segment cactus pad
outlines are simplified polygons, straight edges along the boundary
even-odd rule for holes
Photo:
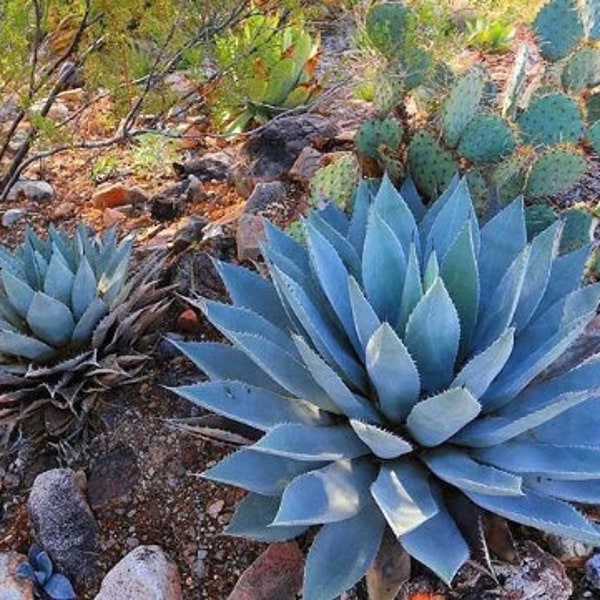
[[[561,239],[559,252],[564,253],[572,251],[587,245],[592,241],[595,224],[595,220],[589,212],[580,208],[573,207],[563,213],[564,227]]]
[[[448,96],[442,109],[442,128],[445,141],[451,147],[456,147],[465,128],[477,112],[484,93],[485,82],[481,72],[473,71],[464,76],[455,83]]]
[[[586,101],[586,120],[589,125],[593,124],[600,119],[600,94],[592,94]]]
[[[540,44],[540,50],[544,58],[554,61],[564,58],[574,49],[584,36],[584,29],[581,17],[578,11],[576,0],[550,0],[537,14],[533,27]]]
[[[561,93],[553,93],[536,98],[522,114],[518,121],[524,142],[535,146],[579,141],[584,131],[584,125],[578,104],[573,98]]]
[[[362,154],[371,158],[376,159],[380,157],[379,149],[383,145],[389,148],[395,149],[399,147],[403,133],[402,128],[398,122],[390,118],[384,119],[374,118],[366,121],[362,124],[355,137],[355,141],[358,151]]]
[[[527,236],[529,240],[530,240],[549,227],[557,220],[557,216],[551,206],[545,203],[540,203],[525,207],[525,213]]]
[[[432,55],[427,51],[418,47],[414,47],[406,50],[403,62],[405,74],[405,83],[406,89],[410,90],[422,84],[425,80],[429,72],[432,68]]]
[[[566,90],[574,93],[578,93],[586,89],[594,86],[600,83],[600,48],[583,47],[571,55],[565,66],[562,76],[562,84]]]
[[[482,171],[478,169],[470,169],[465,175],[472,201],[477,215],[479,219],[483,220],[488,212],[490,191],[485,177]]]
[[[384,118],[401,102],[403,90],[403,87],[398,78],[387,76],[384,72],[376,81],[373,103],[375,112],[377,116]]]
[[[528,174],[526,186],[526,194],[534,198],[553,195],[574,185],[582,176],[586,172],[587,162],[583,156],[565,148],[555,148],[542,155],[532,166]]]
[[[462,135],[458,147],[459,153],[473,163],[486,162],[493,162],[505,157],[513,152],[516,142],[512,131],[506,122],[499,116],[492,113],[480,113],[469,122]]]
[[[495,188],[500,205],[504,206],[511,202],[522,193],[525,185],[525,175],[523,171],[523,158],[516,156],[512,157],[496,166],[491,172],[489,176],[490,187]]]
[[[594,123],[587,131],[586,138],[596,153],[600,155],[600,120]]]
[[[600,3],[596,0],[580,0],[581,4],[581,11],[585,34],[588,39],[595,41],[600,40]]]
[[[366,32],[373,45],[385,56],[391,60],[399,58],[407,46],[407,37],[410,27],[412,12],[401,2],[387,2],[373,6],[369,11],[366,18]]]
[[[443,149],[433,133],[426,131],[419,131],[413,138],[409,146],[407,159],[410,172],[418,189],[430,199],[435,197],[447,187],[458,167],[449,151]]]
[[[323,200],[331,200],[337,204],[340,208],[345,209],[351,208],[352,205],[353,193],[358,183],[360,176],[360,168],[357,159],[351,154],[345,154],[332,162],[328,165],[317,170],[310,183],[312,199],[315,204]]]

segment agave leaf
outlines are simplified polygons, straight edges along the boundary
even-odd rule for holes
[[[582,504],[596,504],[600,503],[600,481],[596,480],[574,481],[569,480],[565,481],[543,478],[536,475],[534,476],[524,476],[524,483],[531,491],[542,496],[548,496],[563,500],[581,503]]]
[[[358,255],[362,257],[363,251],[370,205],[372,197],[370,185],[366,180],[362,180],[357,187],[356,195],[353,212],[348,233],[348,239],[355,249]]]
[[[250,386],[246,382],[232,381],[212,381],[207,382],[181,386],[177,388],[177,393],[191,402],[197,405],[260,430],[267,431],[281,423],[305,423],[313,425],[322,424],[318,409],[312,404],[299,400],[285,398],[261,388]]]
[[[29,326],[33,333],[43,341],[53,346],[58,347],[65,345],[70,341],[75,325],[71,311],[62,303],[41,292],[36,292],[30,304],[26,319]]]
[[[288,319],[279,301],[278,294],[271,282],[252,271],[233,264],[214,260],[214,264],[233,302],[237,306],[248,309],[266,319],[280,329],[286,329],[289,325]]]
[[[347,348],[342,337],[338,335],[334,327],[323,316],[319,310],[318,306],[314,305],[299,285],[273,265],[272,274],[277,287],[286,300],[319,352],[331,363],[337,366],[338,370],[358,389],[366,389],[366,378],[363,367],[354,357],[351,348]]]
[[[514,328],[509,328],[493,343],[481,353],[473,357],[461,370],[455,378],[451,385],[452,388],[464,387],[477,399],[481,398],[497,375],[501,372],[512,352],[514,341]]]
[[[314,461],[338,461],[356,458],[369,453],[368,447],[359,440],[350,427],[343,425],[316,427],[299,423],[286,423],[277,425],[270,429],[267,434],[252,446],[253,450],[290,458],[295,460]]]
[[[42,362],[50,358],[54,354],[55,349],[39,340],[28,336],[8,331],[0,331],[0,353],[10,356],[16,356],[23,357],[38,362]]]
[[[94,300],[97,296],[97,284],[95,275],[86,257],[82,257],[72,286],[71,299],[71,304],[75,318],[78,319],[84,314],[88,307]]]
[[[349,230],[350,222],[344,211],[339,208],[336,203],[329,201],[321,210],[310,213],[308,218],[318,228],[325,237],[329,239],[330,242],[335,248],[336,244],[328,237],[334,232],[337,236],[337,240],[343,240],[343,244],[348,244],[358,259],[358,256],[352,247],[346,239]]]
[[[474,339],[474,347],[479,350],[487,347],[505,331],[512,323],[516,311],[530,261],[531,247],[527,245],[515,259],[492,294],[491,299],[484,312],[480,314]]]
[[[260,542],[275,543],[293,539],[306,531],[307,526],[275,526],[271,524],[277,512],[281,500],[277,497],[261,495],[249,492],[238,505],[232,519],[225,530],[225,534],[237,537],[245,537]]]
[[[95,298],[90,304],[77,323],[73,331],[71,339],[74,347],[80,347],[90,340],[94,330],[98,324],[109,311],[108,305],[101,298]]]
[[[290,261],[303,273],[308,273],[310,267],[308,253],[306,249],[292,238],[274,226],[267,220],[263,221],[268,244],[268,247],[278,254],[286,258]]]
[[[373,334],[366,347],[366,367],[371,381],[375,387],[380,409],[391,422],[401,422],[410,411],[418,399],[420,391],[420,381],[417,369],[407,349],[388,323],[383,323]]]
[[[587,390],[582,392],[568,392],[557,397],[550,397],[536,406],[526,405],[522,411],[518,409],[514,412],[505,411],[498,416],[493,416],[479,420],[471,424],[458,434],[456,441],[474,447],[488,447],[508,441],[552,419],[574,406],[590,399],[590,394]]]
[[[213,380],[236,380],[243,381],[250,385],[262,388],[278,394],[285,393],[285,390],[263,371],[257,368],[255,363],[240,350],[230,345],[208,342],[178,342],[170,340],[172,344],[177,348]]]
[[[516,258],[526,245],[527,241],[523,204],[522,198],[518,198],[487,223],[481,230],[481,250],[479,256],[480,290],[493,290]],[[489,306],[495,307],[492,300],[484,294],[481,299],[480,313],[487,312]]]
[[[398,435],[394,433],[381,429],[375,425],[352,419],[351,418],[350,424],[361,441],[367,445],[374,455],[384,459],[391,459],[396,458],[413,450],[413,446]]]
[[[409,253],[409,257],[401,301],[399,316],[395,329],[400,336],[404,335],[405,329],[410,315],[423,296],[423,287],[421,281],[421,274],[418,256],[415,245],[411,244]]]
[[[438,503],[438,511],[415,529],[400,536],[399,541],[407,552],[430,569],[449,585],[458,570],[469,559],[469,547],[453,520],[444,507],[442,503]]]
[[[591,247],[588,245],[577,250],[556,258],[552,264],[549,280],[544,294],[533,316],[533,320],[535,320],[549,309],[561,299],[577,289],[581,284],[583,277],[585,265],[591,253]]]
[[[380,418],[376,410],[365,400],[351,392],[343,381],[328,364],[315,353],[301,337],[294,335],[294,341],[305,364],[314,379],[332,401],[335,412],[340,411],[349,418],[365,419],[373,423],[380,423]]]
[[[395,323],[399,315],[399,304],[402,294],[406,269],[406,258],[402,246],[391,229],[372,207],[369,214],[362,259],[362,277],[366,296],[380,319]]]
[[[591,523],[570,505],[560,501],[530,493],[520,497],[496,496],[488,496],[467,491],[466,495],[475,503],[483,508],[506,518],[528,526],[531,526],[546,532],[581,541],[595,546],[600,543],[600,529]]]
[[[351,275],[348,279],[348,288],[355,329],[359,340],[363,349],[362,353],[363,357],[368,342],[374,332],[379,327],[380,322],[374,310],[365,297],[357,281]]]
[[[413,214],[414,217],[417,222],[421,221],[425,215],[427,210],[410,174],[404,179],[404,180],[400,188],[400,194]]]
[[[46,294],[54,298],[64,304],[70,307],[71,293],[72,285],[75,277],[65,262],[57,253],[53,253],[52,257],[49,264],[43,290]]]
[[[522,495],[522,481],[521,477],[479,463],[463,452],[452,447],[439,449],[425,455],[423,459],[427,465],[437,477],[461,490],[468,490],[489,495]]]
[[[305,230],[310,259],[313,270],[330,304],[351,341],[354,348],[359,348],[359,343],[355,332],[351,306],[347,288],[348,272],[342,260],[335,249],[309,220],[305,225]]]
[[[8,271],[3,269],[0,276],[9,301],[12,306],[21,317],[25,318],[29,309],[31,303],[33,299],[35,292],[28,284]]]
[[[433,204],[429,208],[419,224],[419,230],[421,235],[422,247],[426,252],[426,240],[429,238],[430,232],[437,218],[446,205],[446,204],[450,202],[454,193],[458,190],[459,195],[461,192],[458,187],[464,187],[465,184],[461,182],[460,176],[456,173],[449,185]]]
[[[368,460],[345,461],[334,462],[323,468],[296,477],[286,488],[283,494],[278,512],[272,525],[308,525],[328,523],[346,520],[356,515],[366,506],[370,504],[370,499],[368,494],[369,486],[374,476],[374,468]]]
[[[377,478],[371,486],[371,493],[393,532],[397,536],[403,535],[417,528],[438,512],[439,507],[433,496],[426,474],[414,464],[407,462],[394,461],[385,464],[381,467]]]
[[[77,267],[77,263],[73,245],[73,243],[65,232],[57,230],[53,224],[50,224],[48,230],[49,238],[51,239],[53,252],[58,252],[68,265],[71,271],[74,273]]]
[[[24,279],[25,275],[23,262],[16,255],[14,255],[2,245],[0,245],[0,267],[3,271],[7,271],[19,279]]]
[[[313,470],[326,466],[325,462],[311,461],[298,461],[284,457],[256,452],[251,449],[243,448],[232,454],[228,455],[215,466],[204,472],[201,476],[207,479],[239,487],[255,493],[270,496],[280,496],[288,483],[297,476]]]
[[[543,297],[550,277],[552,264],[557,252],[562,230],[562,223],[557,221],[534,239],[531,245],[531,253],[520,297],[514,317],[514,323],[518,331],[524,329],[535,312]]]
[[[469,346],[476,327],[480,293],[477,260],[473,243],[472,222],[468,221],[466,225],[448,250],[445,257],[442,261],[440,272],[442,278],[459,316],[461,333],[460,347],[462,354]]]
[[[426,293],[419,302],[410,316],[407,324],[404,342],[410,354],[416,362],[421,379],[421,388],[428,391],[435,391],[447,385],[453,378],[454,363],[459,346],[460,328],[458,314],[442,281],[439,277],[435,283]]]
[[[431,288],[439,276],[439,265],[435,251],[432,251],[428,258],[423,275],[423,291],[426,292]]]
[[[392,231],[403,247],[404,254],[408,255],[410,248],[410,242],[414,239],[417,228],[415,219],[410,209],[405,202],[403,198],[393,185],[389,177],[386,172],[381,182],[379,189],[373,201],[373,208]]]
[[[591,447],[540,444],[524,442],[509,441],[490,448],[486,448],[474,451],[474,456],[482,461],[516,473],[531,474],[563,480],[575,480],[598,479],[600,475],[600,449]]]
[[[385,521],[375,507],[367,506],[355,516],[340,523],[330,523],[323,526],[315,537],[308,555],[305,570],[303,596],[304,600],[333,600],[357,583],[365,574],[377,554],[385,527]]]
[[[481,405],[466,388],[455,388],[446,390],[415,405],[408,416],[406,423],[413,437],[423,445],[429,447],[438,445],[452,437],[466,425],[475,419],[481,410]]]

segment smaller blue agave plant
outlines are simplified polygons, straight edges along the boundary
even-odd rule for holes
[[[46,551],[34,544],[31,547],[28,553],[28,561],[20,564],[17,569],[16,576],[26,578],[33,582],[36,597],[44,598],[48,598],[52,600],[74,600],[76,597],[75,592],[69,580],[65,575],[55,572],[53,563]]]

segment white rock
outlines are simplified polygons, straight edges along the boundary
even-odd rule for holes
[[[15,208],[13,209],[9,209],[3,213],[2,218],[2,225],[5,227],[10,227],[14,225],[19,219],[25,215],[27,211],[24,209]]]
[[[182,600],[183,598],[179,573],[176,567],[167,557],[159,546],[152,545],[150,546],[139,546],[129,553],[109,571],[102,583],[101,588],[94,600]]]

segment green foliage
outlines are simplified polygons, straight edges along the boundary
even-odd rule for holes
[[[526,207],[525,212],[526,226],[528,239],[531,240],[552,225],[558,218],[556,213],[552,207],[544,203],[536,204]]]
[[[588,130],[586,134],[586,138],[596,153],[600,153],[600,119],[588,128]]]
[[[177,141],[164,135],[151,133],[147,133],[136,137],[130,151],[133,160],[134,168],[141,170],[154,170],[164,168],[171,168],[171,164],[178,159],[177,145]]]
[[[560,247],[560,252],[565,253],[573,251],[588,245],[592,242],[594,235],[594,230],[598,220],[585,208],[573,207],[565,211],[562,216],[564,221],[564,229]]]
[[[484,18],[479,17],[473,20],[467,21],[468,44],[489,53],[504,53],[509,51],[516,32],[515,27],[509,23],[498,21],[494,21]]]
[[[369,11],[366,18],[366,32],[372,44],[390,61],[401,60],[410,45],[412,29],[414,31],[414,18],[410,9],[401,1],[376,3]]]
[[[382,146],[393,149],[397,149],[401,142],[403,133],[402,128],[396,120],[389,118],[385,119],[373,118],[364,122],[359,129],[356,135],[355,142],[359,153],[375,159],[379,157]]]
[[[301,245],[267,223],[264,250],[269,278],[225,262],[216,265],[231,296],[231,305],[204,299],[191,301],[226,338],[226,343],[178,343],[179,347],[210,379],[175,389],[176,393],[201,407],[258,430],[261,437],[205,471],[204,478],[248,490],[227,528],[227,534],[276,543],[299,536],[311,528],[302,595],[305,600],[332,600],[356,584],[371,566],[387,531],[401,548],[449,584],[472,552],[464,529],[479,531],[480,514],[471,504],[521,524],[593,545],[600,545],[600,528],[568,503],[599,503],[600,405],[600,361],[597,356],[559,371],[547,371],[595,316],[600,297],[600,286],[580,286],[586,251],[570,253],[556,260],[562,226],[555,224],[527,243],[523,202],[516,200],[480,229],[465,181],[457,178],[428,211],[414,192],[400,194],[386,177],[379,185],[361,182],[350,219],[333,205],[309,215],[303,226],[307,245]],[[449,507],[463,507],[460,528]],[[479,551],[486,538],[476,535]]]

